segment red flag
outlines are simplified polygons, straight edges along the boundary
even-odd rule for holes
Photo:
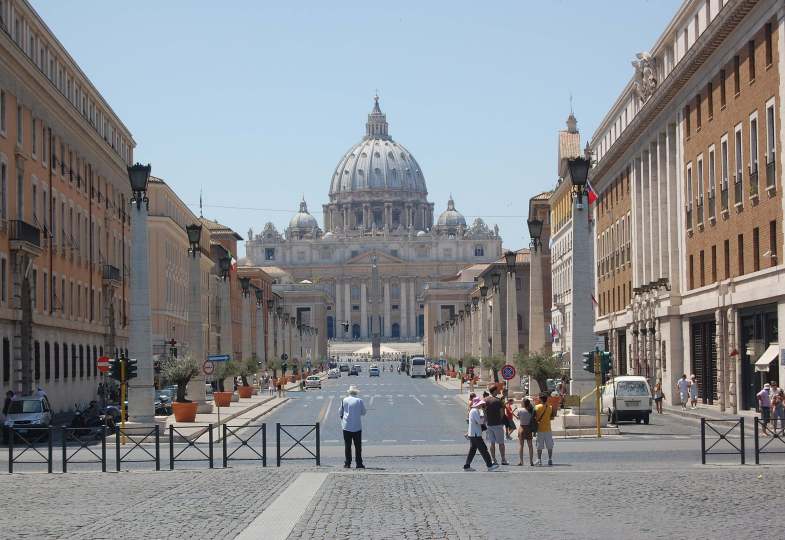
[[[590,205],[594,203],[598,198],[598,195],[587,179],[587,196],[588,204]]]

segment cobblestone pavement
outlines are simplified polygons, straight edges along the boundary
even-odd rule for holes
[[[113,474],[89,473],[48,475],[44,474],[0,475],[0,489],[5,495],[0,520],[0,538],[126,539],[189,538],[232,538],[249,524],[295,476],[294,470],[266,470],[254,467],[236,469],[191,471],[176,471],[168,473],[140,472]]]

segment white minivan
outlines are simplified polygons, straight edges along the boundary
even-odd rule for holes
[[[426,378],[427,376],[426,361],[424,357],[412,357],[410,361],[410,372],[409,374],[411,378],[417,377],[421,377]]]
[[[633,420],[637,423],[649,424],[649,417],[652,410],[652,395],[650,387],[646,378],[642,376],[618,376],[608,381],[602,389],[602,411],[607,414],[609,422],[615,424],[622,420]]]

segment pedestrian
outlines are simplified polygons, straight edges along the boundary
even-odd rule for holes
[[[681,378],[677,381],[676,388],[680,398],[681,408],[682,412],[687,410],[687,404],[689,397],[689,392],[690,382],[687,378],[687,374],[683,374]]]
[[[481,399],[475,398],[472,403],[469,415],[469,423],[467,437],[470,443],[469,451],[463,469],[465,471],[474,471],[471,464],[478,449],[486,465],[488,471],[494,471],[498,469],[499,465],[492,462],[488,449],[482,437],[482,431],[487,429],[483,422],[481,414],[481,410],[485,408],[487,404]]]
[[[519,447],[519,461],[518,466],[523,466],[523,460],[524,444],[528,446],[530,466],[534,466],[533,456],[534,452],[533,447],[533,434],[530,425],[534,411],[531,402],[528,398],[523,398],[522,407],[515,410],[519,423],[518,431]]]
[[[698,386],[696,376],[692,373],[690,380],[689,393],[690,391],[690,403],[691,409],[697,409],[698,395]]]
[[[516,430],[516,427],[513,419],[514,417],[513,413],[514,399],[509,398],[505,405],[505,422],[506,440],[512,440],[511,434]]]
[[[536,442],[538,459],[536,465],[541,467],[542,463],[542,450],[547,447],[548,455],[548,465],[552,467],[552,458],[554,443],[551,427],[551,421],[556,415],[556,411],[548,402],[549,396],[547,392],[540,393],[540,403],[534,409],[535,420],[537,424],[537,437]]]
[[[759,405],[761,416],[762,431],[763,435],[768,435],[768,431],[767,427],[770,420],[771,412],[771,404],[772,402],[770,394],[770,384],[766,383],[761,391],[756,395]]]
[[[2,421],[2,438],[3,444],[8,444],[9,440],[9,430],[5,423],[5,420],[10,410],[11,404],[14,400],[15,395],[12,390],[8,390],[5,397],[4,404],[2,410],[2,417],[0,421]]]
[[[498,444],[502,465],[508,465],[505,453],[505,437],[504,428],[505,424],[504,403],[497,396],[499,390],[497,384],[492,384],[489,388],[489,396],[484,399],[485,403],[484,409],[486,418],[487,429],[486,430],[486,439],[490,444],[490,453],[493,459],[493,463],[497,463],[496,458],[496,445]]]
[[[471,410],[475,399],[477,397],[475,393],[471,392],[469,395],[467,410],[467,417],[468,419],[468,414]]]
[[[785,392],[781,389],[777,389],[776,393],[772,393],[772,402],[773,424],[773,429],[776,434],[778,430],[783,430],[785,419]],[[779,436],[783,436],[781,432]]]
[[[344,468],[350,468],[352,460],[352,444],[354,444],[356,469],[365,469],[362,458],[362,416],[366,415],[366,410],[363,400],[358,397],[359,391],[356,386],[351,385],[348,390],[348,396],[342,400],[339,411],[339,415],[342,425],[345,448],[345,459]]]
[[[663,404],[664,396],[662,389],[662,384],[660,379],[658,379],[655,385],[653,393],[654,400],[657,413],[662,414],[663,412],[662,408]]]

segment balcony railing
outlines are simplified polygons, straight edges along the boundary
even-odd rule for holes
[[[120,272],[119,268],[109,264],[105,264],[103,267],[103,279],[105,280],[118,282],[121,280],[120,276]]]
[[[749,193],[750,197],[758,196],[758,171],[757,164],[755,164],[750,168],[749,177]]]
[[[689,205],[686,208],[686,228],[689,230],[693,229],[692,228],[692,207],[693,206]]]
[[[697,215],[697,223],[698,225],[702,225],[704,221],[704,212],[703,197],[701,196],[698,200],[697,205],[696,203]]]
[[[20,220],[9,220],[8,224],[9,230],[9,241],[25,242],[39,248],[41,247],[41,237],[40,230],[35,226]]]
[[[775,171],[775,161],[772,156],[770,160],[766,164],[766,184],[767,188],[773,188],[776,186]]]
[[[743,203],[743,186],[742,182],[743,180],[743,176],[742,171],[737,171],[734,184],[734,203],[738,205]]]
[[[729,200],[728,187],[727,182],[724,182],[721,191],[721,207],[723,211],[728,210],[729,204]]]
[[[710,191],[710,194],[708,198],[708,217],[711,221],[711,219],[715,219],[716,213],[716,198],[715,191]]]

